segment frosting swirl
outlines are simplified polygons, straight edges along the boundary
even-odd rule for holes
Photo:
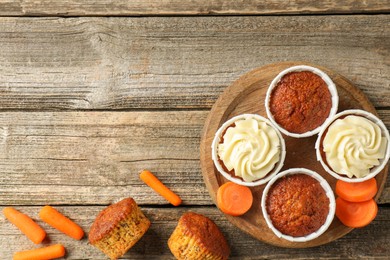
[[[380,164],[379,160],[385,157],[387,143],[387,139],[382,135],[380,127],[370,120],[360,116],[350,115],[342,119],[338,119],[330,125],[323,141],[323,150],[325,153],[328,165],[337,173],[342,175],[346,175],[350,178],[355,177],[362,178],[369,174],[371,168]]]
[[[223,137],[223,142],[218,145],[218,153],[219,157],[229,171],[235,170],[234,171],[235,176],[241,177],[244,181],[249,182],[263,178],[271,171],[279,160],[280,156],[280,141],[276,131],[269,125],[265,122],[259,121],[253,118],[246,118],[241,120],[236,121],[234,126],[228,127]]]

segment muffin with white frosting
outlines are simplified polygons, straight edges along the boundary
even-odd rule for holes
[[[382,121],[372,114],[362,110],[346,110],[336,115],[321,132],[316,143],[317,156],[326,171],[335,177],[342,180],[352,182],[360,182],[372,178],[384,168],[390,156],[389,133]]]
[[[263,184],[279,171],[283,165],[285,154],[285,143],[280,133],[266,118],[253,114],[244,114],[235,117],[229,120],[222,125],[217,132],[213,141],[212,148],[212,155],[215,166],[222,175],[229,180],[241,185],[252,186]]]

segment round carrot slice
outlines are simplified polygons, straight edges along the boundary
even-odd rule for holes
[[[353,183],[346,182],[339,180],[336,183],[336,190],[335,190],[337,195],[345,200],[352,202],[360,202],[369,200],[373,198],[377,192],[378,191],[376,179],[372,178],[368,180],[363,182]]]
[[[253,196],[251,190],[247,187],[232,182],[228,182],[219,187],[217,194],[217,203],[220,210],[226,214],[234,216],[239,216],[244,214],[251,208],[253,201]]]
[[[336,215],[342,223],[346,226],[354,228],[364,227],[374,220],[376,216],[378,211],[378,207],[375,201],[372,199],[362,202],[353,202],[347,201],[339,197],[336,200]]]

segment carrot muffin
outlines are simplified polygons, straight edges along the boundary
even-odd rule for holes
[[[282,233],[289,236],[298,237],[306,236],[318,230],[326,222],[330,207],[329,208],[330,201],[324,189],[318,181],[309,175],[299,174],[287,175],[275,181],[269,190],[266,199],[266,210],[274,227]]]
[[[168,245],[173,255],[178,259],[196,260],[209,259],[227,259],[230,253],[230,249],[225,238],[215,223],[208,218],[202,215],[190,212],[182,215],[177,226],[168,240]]]
[[[353,180],[372,178],[372,168],[377,172],[381,170],[379,167],[387,162],[389,155],[388,133],[386,128],[381,121],[371,114],[362,110],[347,110],[338,114],[332,122],[320,134],[319,139],[321,143],[317,149],[320,149],[320,155],[321,163],[327,167],[334,173],[336,178],[340,177]]]
[[[332,106],[331,95],[326,83],[321,77],[309,71],[301,71],[297,72],[291,72],[282,77],[282,78],[276,86],[271,94],[270,105],[270,109],[276,122],[281,126],[290,132],[295,133],[304,133],[308,131],[313,130],[322,124],[328,117]]]
[[[259,181],[266,181],[280,170],[283,164],[285,153],[285,146],[283,138],[279,132],[267,119],[255,114],[244,114],[235,117],[227,121],[217,132],[212,145],[213,153],[213,160],[218,170],[228,179],[241,185],[251,185]]]
[[[311,136],[318,133],[321,129],[321,127],[328,119],[336,114],[338,105],[338,96],[336,86],[326,73],[316,68],[303,65],[288,68],[279,73],[271,83],[266,96],[265,103],[267,115],[270,119],[279,129],[283,133],[289,136],[298,138]]]
[[[109,206],[101,212],[99,214],[91,227],[89,234],[89,239],[90,243],[98,248],[112,259],[117,259],[123,255],[143,236],[150,226],[150,222],[141,211],[135,201],[131,198],[126,198],[119,202]]]

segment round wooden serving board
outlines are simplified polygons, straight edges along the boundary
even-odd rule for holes
[[[276,75],[286,68],[297,65],[309,65],[320,69],[327,73],[336,84],[339,96],[339,107],[338,112],[348,109],[356,108],[365,110],[377,115],[375,108],[364,94],[350,82],[338,73],[323,67],[311,64],[299,62],[284,62],[264,66],[249,72],[238,79],[222,93],[212,108],[205,123],[200,148],[200,156],[202,173],[207,187],[215,204],[218,187],[227,181],[214,167],[211,154],[211,144],[217,130],[225,121],[234,116],[245,113],[254,113],[266,117],[264,101],[268,86]],[[328,243],[345,235],[352,230],[341,223],[336,217],[327,231],[319,237],[311,241],[305,242],[291,242],[278,238],[268,227],[263,217],[260,203],[263,190],[265,185],[251,187],[254,198],[253,206],[247,213],[239,217],[226,216],[230,222],[259,240],[276,246],[294,248],[301,248],[317,246]],[[286,142],[287,156],[282,170],[298,167],[308,168],[321,174],[329,183],[334,190],[336,179],[326,173],[316,158],[314,146],[317,136],[298,139],[284,136]],[[388,165],[384,170],[376,176],[379,188],[376,199],[381,195],[388,171]]]

